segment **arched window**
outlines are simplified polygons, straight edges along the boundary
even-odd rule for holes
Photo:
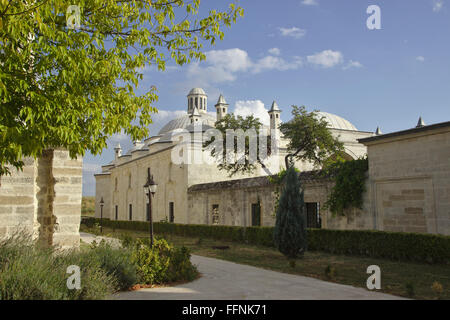
[[[190,110],[194,109],[193,108],[193,98],[191,98],[190,101]]]
[[[200,109],[203,109],[203,99],[200,99]]]
[[[199,107],[198,104],[198,99],[196,96],[195,101],[195,107],[199,108],[197,107]]]

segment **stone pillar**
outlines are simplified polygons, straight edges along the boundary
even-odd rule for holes
[[[23,172],[10,168],[12,175],[1,177],[0,196],[0,238],[12,235],[17,232],[30,234],[40,244],[46,246],[57,246],[63,248],[79,247],[79,229],[81,214],[82,180],[82,158],[70,159],[68,151],[60,149],[43,151],[42,156],[35,160],[31,158],[25,158]]]

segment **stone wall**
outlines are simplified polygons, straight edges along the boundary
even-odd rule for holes
[[[219,224],[228,225],[252,226],[252,216],[251,209],[253,204],[259,203],[261,207],[261,226],[275,226],[275,206],[277,195],[276,186],[270,183],[268,177],[252,178],[201,184],[191,186],[188,190],[188,210],[192,223],[201,224],[212,224],[213,205],[219,207]],[[319,203],[319,211],[322,224],[322,228],[337,229],[372,229],[374,225],[373,219],[368,210],[353,209],[346,213],[346,217],[335,217],[329,210],[325,209],[325,203],[334,184],[327,180],[314,178],[313,172],[303,172],[300,176],[304,190],[304,199],[306,203]],[[368,192],[363,196],[368,199]]]
[[[39,242],[44,245],[54,245],[64,248],[79,247],[79,228],[81,212],[82,164],[82,159],[71,159],[67,150],[47,150],[36,160],[29,158],[24,159],[25,165],[22,172],[11,168],[12,175],[1,177],[0,196],[0,237],[9,236],[16,232],[29,233]]]
[[[368,147],[370,183],[372,192],[371,196],[374,202],[373,213],[376,217],[378,229],[390,231],[423,232],[431,233],[450,234],[450,123],[444,123],[387,135],[365,142]]]

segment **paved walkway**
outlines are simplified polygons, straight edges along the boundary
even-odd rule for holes
[[[377,299],[381,300],[392,299],[403,299],[403,298],[359,288],[324,281],[313,278],[282,273],[207,257],[192,255],[191,261],[195,264],[202,275],[199,279],[189,283],[170,287],[144,289],[116,294],[112,299],[123,300],[248,300],[267,300],[271,299],[278,300],[306,300],[331,299],[358,300]],[[84,242],[99,241],[99,237],[86,233],[80,233]],[[116,242],[117,239],[110,239]]]

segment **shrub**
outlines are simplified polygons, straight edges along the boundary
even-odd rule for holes
[[[101,243],[90,250],[86,255],[89,258],[97,261],[102,269],[105,270],[108,275],[114,276],[117,280],[117,285],[119,290],[124,290],[128,289],[138,282],[136,265],[131,261],[132,255],[132,250],[127,248],[115,249],[109,244],[103,241]]]
[[[85,253],[72,251],[63,253],[57,252],[52,248],[41,248],[36,246],[27,237],[14,236],[9,239],[0,242],[0,300],[29,300],[80,299],[105,299],[116,290],[116,279],[101,268],[97,260],[91,260]],[[69,276],[66,272],[69,265],[76,265],[80,267],[81,275],[81,290],[68,290],[66,281]]]
[[[321,251],[336,254],[354,255],[395,260],[411,261],[433,263],[450,263],[450,236],[430,234],[376,231],[372,230],[342,230],[320,229],[307,229],[308,249],[312,251]],[[154,232],[160,234],[169,234],[183,236],[208,238],[212,239],[241,242],[255,245],[274,246],[273,239],[273,227],[252,227],[209,225],[200,225],[165,223],[154,223]],[[104,219],[104,226],[115,227],[119,229],[142,231],[148,231],[149,223],[140,221],[118,221]]]
[[[170,245],[163,239],[155,239],[152,249],[145,241],[139,240],[136,242],[132,254],[132,261],[136,264],[140,281],[146,284],[158,284],[177,281],[189,281],[195,279],[198,273],[197,268],[191,264],[190,257],[190,253],[188,249],[184,247],[180,248],[176,248]]]

